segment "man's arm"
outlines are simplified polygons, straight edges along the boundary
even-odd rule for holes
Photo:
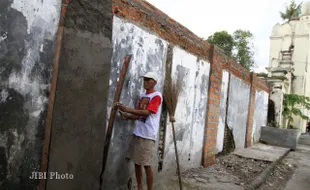
[[[117,107],[124,112],[125,112],[136,115],[139,117],[139,116],[143,116],[146,117],[150,115],[151,113],[151,111],[147,110],[139,110],[131,108],[128,107],[120,103],[115,103],[116,108]]]
[[[123,119],[127,119],[136,120],[140,117],[138,115],[130,114],[119,111],[120,114]]]

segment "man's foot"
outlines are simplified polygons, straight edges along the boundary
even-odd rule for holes
[[[143,190],[142,184],[140,187],[139,185],[137,190]]]

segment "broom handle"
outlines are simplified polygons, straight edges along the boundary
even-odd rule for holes
[[[177,147],[175,133],[174,122],[171,122],[172,126],[173,137],[174,143],[175,151],[177,166],[177,171],[178,175],[179,183],[180,190],[182,190],[182,184],[180,171],[179,162]]]

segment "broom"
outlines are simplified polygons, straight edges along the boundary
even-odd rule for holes
[[[182,190],[181,174],[180,173],[179,161],[177,147],[176,141],[174,124],[175,120],[175,117],[174,117],[177,104],[177,102],[181,87],[180,77],[177,77],[176,81],[178,81],[176,83],[172,83],[171,70],[171,62],[170,64],[166,64],[166,73],[164,89],[164,101],[166,105],[168,111],[171,124],[172,128],[174,145],[175,149],[175,153],[177,165],[177,170],[179,182],[180,190]]]

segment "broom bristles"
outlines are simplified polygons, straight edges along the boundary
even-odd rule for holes
[[[177,104],[178,97],[181,89],[181,77],[179,76],[180,74],[178,71],[177,74],[175,82],[173,82],[172,77],[172,73],[173,53],[173,46],[169,45],[168,48],[167,58],[165,68],[165,74],[164,93],[164,99],[167,109],[169,113],[170,121],[172,122],[176,121],[174,117]]]
[[[175,83],[172,80],[171,74],[166,73],[166,76],[164,88],[164,99],[167,109],[169,113],[170,121],[174,123],[175,119],[174,117],[177,104],[178,98],[181,88],[181,81],[178,76]]]

